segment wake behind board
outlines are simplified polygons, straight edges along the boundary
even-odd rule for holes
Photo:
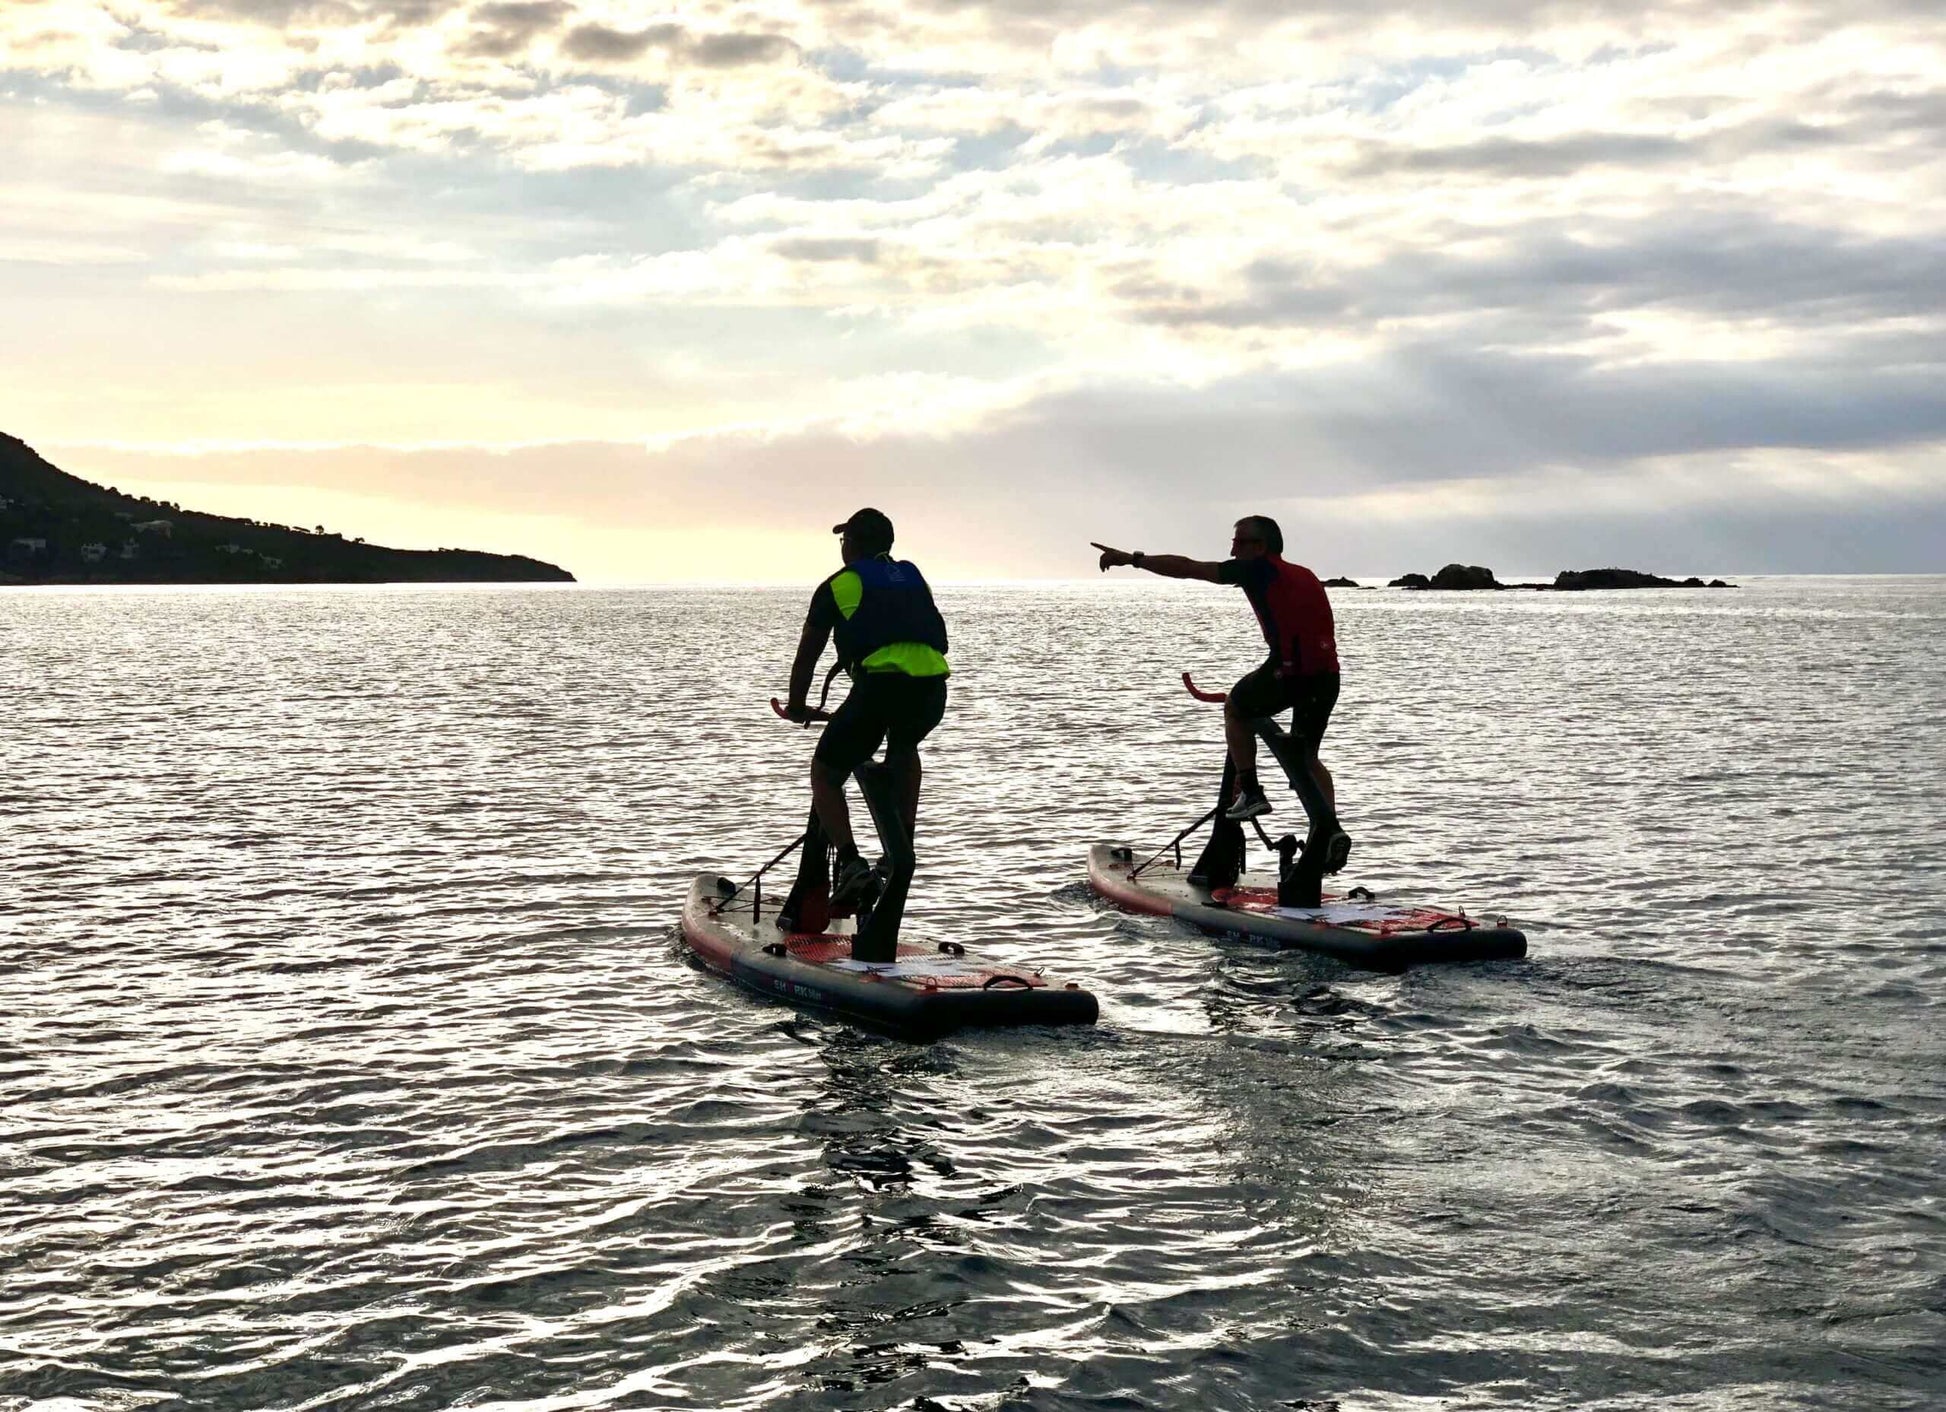
[[[1527,952],[1524,933],[1505,925],[1489,926],[1458,913],[1380,903],[1370,897],[1326,895],[1319,909],[1280,908],[1274,879],[1254,886],[1246,873],[1235,887],[1211,890],[1189,881],[1188,869],[1158,860],[1134,875],[1139,861],[1127,846],[1095,844],[1089,859],[1089,883],[1098,893],[1128,910],[1173,916],[1207,930],[1240,934],[1280,949],[1306,949],[1371,969],[1398,970],[1415,964],[1520,958]]]
[[[991,967],[966,956],[964,948],[948,941],[935,948],[899,943],[896,963],[873,964],[850,959],[853,924],[849,919],[834,921],[822,934],[790,933],[779,930],[775,903],[756,911],[750,893],[733,895],[734,885],[729,879],[703,874],[694,880],[683,914],[683,936],[704,964],[759,994],[839,1015],[914,1040],[932,1040],[964,1028],[1095,1023],[1099,1009],[1095,996],[1075,983],[1052,980],[1034,971]]]

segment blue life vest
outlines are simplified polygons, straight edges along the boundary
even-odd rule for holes
[[[834,635],[839,658],[848,671],[893,670],[921,676],[947,675],[950,671],[942,655],[948,650],[947,628],[935,605],[928,585],[914,564],[880,555],[852,563],[828,581],[840,616]]]

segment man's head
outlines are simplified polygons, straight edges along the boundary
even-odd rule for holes
[[[1232,556],[1239,559],[1248,559],[1270,554],[1281,554],[1284,544],[1281,530],[1276,521],[1268,516],[1252,515],[1235,522],[1232,545]]]
[[[891,520],[878,510],[868,507],[857,511],[844,522],[833,527],[833,533],[842,536],[840,548],[843,561],[849,563],[891,551],[894,541],[894,530]]]

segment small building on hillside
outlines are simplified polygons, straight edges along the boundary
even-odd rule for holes
[[[107,556],[107,546],[102,542],[89,542],[81,546],[79,552],[83,562],[89,564],[98,564]]]
[[[131,528],[138,533],[145,534],[153,534],[165,537],[170,537],[172,533],[172,522],[166,518],[132,523]]]

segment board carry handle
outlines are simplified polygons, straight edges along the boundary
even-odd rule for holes
[[[982,985],[982,991],[1004,986],[1008,988],[1017,987],[1030,990],[1035,989],[1033,981],[1021,976],[1008,973],[997,973],[990,976]]]

